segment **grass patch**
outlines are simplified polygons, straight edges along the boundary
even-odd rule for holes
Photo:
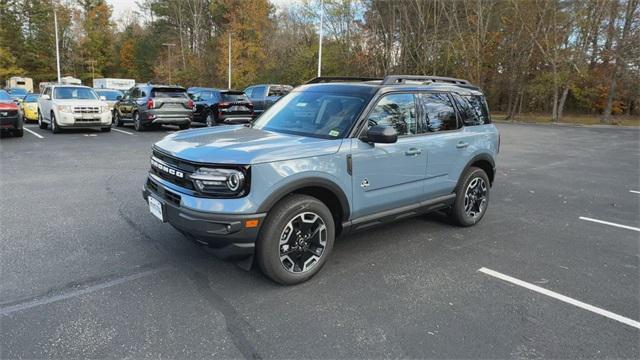
[[[603,125],[600,121],[601,117],[600,115],[581,115],[567,114],[562,117],[560,123],[586,125]],[[516,122],[535,123],[543,123],[552,124],[549,114],[526,113],[510,121]],[[612,116],[612,124],[622,126],[640,126],[640,117],[636,116]],[[492,118],[499,121],[506,121],[506,113],[492,113]]]

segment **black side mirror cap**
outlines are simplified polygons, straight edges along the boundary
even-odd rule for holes
[[[373,143],[393,143],[397,142],[398,135],[396,129],[390,126],[382,125],[375,125],[368,129],[365,139],[362,140]]]

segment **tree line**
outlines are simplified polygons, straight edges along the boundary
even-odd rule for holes
[[[106,0],[0,0],[0,79],[15,75],[27,75],[37,81],[50,81],[56,78],[53,21],[54,6],[59,20],[62,73],[90,82],[92,77],[124,77],[143,81],[172,82],[187,86],[227,87],[228,47],[231,38],[232,87],[240,89],[250,84],[264,82],[297,85],[315,76],[317,69],[320,12],[324,13],[324,29],[322,74],[328,76],[383,76],[387,74],[422,74],[466,78],[486,91],[492,110],[504,112],[509,119],[528,112],[549,113],[551,120],[560,121],[567,112],[602,116],[602,122],[612,122],[612,115],[638,115],[640,104],[640,0],[323,0],[301,0],[279,9],[267,0],[139,0],[136,15],[115,21]]]

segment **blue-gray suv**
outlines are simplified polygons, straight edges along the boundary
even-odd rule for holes
[[[236,125],[181,131],[168,136],[154,145],[150,171],[142,192],[151,212],[163,222],[168,222],[188,238],[207,246],[217,255],[226,258],[255,258],[262,271],[274,281],[284,284],[295,284],[306,280],[319,271],[329,256],[337,236],[408,216],[439,210],[446,212],[456,224],[467,227],[476,223],[485,215],[495,174],[495,159],[499,150],[499,133],[491,121],[484,94],[466,80],[438,77],[393,75],[381,79],[359,78],[316,78],[295,89],[272,106],[250,126]]]

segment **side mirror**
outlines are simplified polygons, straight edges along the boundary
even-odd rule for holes
[[[46,95],[42,95],[41,98],[44,100],[50,100],[50,96],[45,94]]]
[[[397,142],[398,135],[396,129],[390,126],[382,125],[376,125],[368,129],[366,136],[365,141],[375,143],[393,143]]]
[[[99,100],[106,101],[106,96],[100,96],[99,98],[101,99]]]

